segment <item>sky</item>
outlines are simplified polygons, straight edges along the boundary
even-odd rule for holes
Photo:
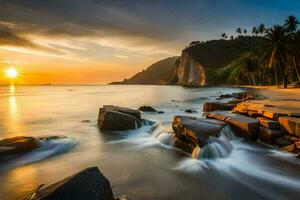
[[[15,81],[16,84],[103,84],[115,81],[119,81],[129,77],[157,61],[167,57],[180,55],[182,49],[192,41],[203,41],[220,38],[221,33],[235,34],[236,27],[241,27],[250,30],[254,26],[263,23],[269,26],[276,24],[282,24],[287,16],[293,15],[300,19],[300,0],[138,0],[0,0],[0,84],[6,84],[10,82],[5,75],[5,70],[11,66],[18,70],[18,77]]]

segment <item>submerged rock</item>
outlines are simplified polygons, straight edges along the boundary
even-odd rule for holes
[[[208,142],[209,137],[214,136],[212,137],[217,137],[219,136],[222,129],[222,128],[227,124],[223,122],[218,120],[204,119],[197,119],[196,117],[180,116],[175,116],[173,120],[172,127],[177,138],[178,137],[181,141],[185,142],[185,141],[195,147],[198,145],[201,147],[205,146]]]
[[[98,118],[98,123],[101,130],[106,130],[119,131],[124,130],[135,129],[141,127],[141,116],[139,111],[127,108],[109,105],[106,105],[102,107],[104,108],[100,108]]]
[[[4,159],[10,156],[18,155],[19,154],[26,153],[33,150],[37,148],[38,146],[36,139],[32,137],[18,136],[16,137],[4,139],[0,141],[0,159]]]
[[[209,112],[219,110],[231,110],[236,106],[235,104],[231,104],[216,102],[208,102],[203,105],[203,112]]]
[[[113,194],[111,188],[109,181],[104,177],[97,167],[92,167],[84,170],[76,174],[66,178],[65,179],[53,184],[39,190],[30,196],[28,199],[35,200],[80,200],[84,199],[93,200],[114,200]]]
[[[234,97],[230,94],[223,94],[218,97],[221,99],[226,98],[230,98]]]
[[[197,113],[197,111],[190,109],[185,110],[186,113]]]
[[[138,110],[145,112],[156,112],[157,110],[150,106],[141,106]]]

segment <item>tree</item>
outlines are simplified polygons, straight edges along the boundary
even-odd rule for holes
[[[226,33],[222,33],[221,36],[224,40],[226,37]]]
[[[233,40],[234,38],[233,34],[232,36],[231,34],[230,39]]]
[[[299,23],[295,16],[292,16],[292,15],[288,17],[285,21],[284,28],[285,28],[287,32],[291,33],[296,31],[297,30],[297,26]]]
[[[236,30],[236,33],[241,34],[242,32],[242,30],[239,26]]]
[[[294,37],[290,37],[289,44],[290,50],[289,54],[291,58],[291,63],[294,67],[297,76],[298,82],[299,84],[300,82],[300,77],[298,65],[298,62],[297,62],[300,58],[300,31],[298,31],[292,36]]]
[[[189,44],[190,48],[192,46],[196,46],[194,45],[200,44],[200,41],[193,41]]]
[[[268,63],[267,66],[270,67],[275,66],[275,70],[277,65],[279,66],[283,82],[284,87],[286,88],[287,86],[287,80],[285,72],[285,66],[287,58],[285,57],[288,55],[287,40],[285,29],[281,26],[274,26],[274,27],[270,29],[269,33],[265,35],[265,40],[261,50],[262,50],[262,60],[266,61]]]
[[[257,30],[258,30],[259,33],[262,34],[265,32],[265,25],[264,24],[260,24]]]
[[[243,33],[244,31],[244,34],[247,34],[247,29],[244,29]]]
[[[257,32],[257,30],[255,26],[253,26],[252,30],[252,34],[256,34]]]

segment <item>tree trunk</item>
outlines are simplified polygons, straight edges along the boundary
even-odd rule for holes
[[[256,86],[255,78],[254,77],[254,73],[251,73],[252,81],[253,81],[253,85]]]
[[[248,83],[249,87],[251,84],[250,78],[248,73],[247,75]]]
[[[280,59],[280,64],[279,68],[280,66],[280,71],[282,76],[283,84],[284,88],[287,88],[287,82],[284,70],[282,61]]]
[[[275,75],[275,83],[278,88],[278,80],[277,73],[277,69],[276,65],[274,65]]]
[[[297,64],[296,59],[295,55],[294,57],[293,55],[293,61],[294,65],[298,80],[298,84],[300,84],[300,77]]]

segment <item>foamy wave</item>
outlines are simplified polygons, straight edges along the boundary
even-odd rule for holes
[[[71,138],[60,138],[58,139],[51,139],[46,141],[38,140],[38,148],[32,151],[22,155],[15,157],[3,162],[0,167],[0,171],[4,171],[12,168],[24,165],[42,160],[48,157],[63,153],[68,151],[78,143],[73,139]]]

